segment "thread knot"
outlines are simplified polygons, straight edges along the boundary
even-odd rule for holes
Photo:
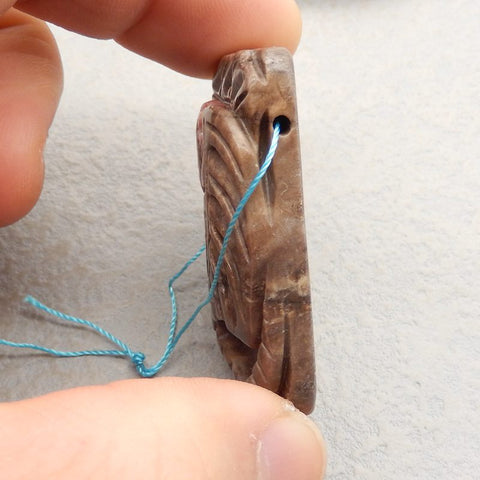
[[[131,357],[131,359],[133,363],[137,368],[145,366],[144,365],[145,355],[141,352],[135,352]]]

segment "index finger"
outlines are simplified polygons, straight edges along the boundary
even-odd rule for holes
[[[98,38],[112,38],[127,48],[185,74],[202,77],[212,76],[218,62],[223,55],[242,49],[272,46],[284,46],[293,52],[298,44],[301,31],[301,22],[298,8],[294,0],[115,0],[36,0],[18,0],[15,7],[45,20],[82,34]]]

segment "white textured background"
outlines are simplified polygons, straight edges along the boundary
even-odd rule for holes
[[[296,61],[304,169],[304,182],[315,319],[318,375],[318,401],[314,417],[325,433],[329,450],[328,479],[479,479],[480,423],[480,3],[476,0],[303,0],[304,36]],[[27,292],[62,310],[100,323],[155,361],[164,345],[169,312],[165,281],[203,241],[202,196],[198,181],[194,126],[199,106],[210,97],[210,82],[186,78],[123,50],[113,43],[82,38],[55,28],[65,64],[65,93],[46,148],[47,178],[41,202],[24,221],[0,231],[0,336],[19,341],[26,340],[60,348],[109,347],[101,338],[77,328],[63,327],[19,304]],[[0,397],[6,401],[77,385],[104,382],[135,375],[129,362],[117,359],[56,360],[0,348]],[[209,311],[205,311],[182,341],[164,374],[229,377],[210,327]],[[201,261],[181,284],[181,314],[187,315],[205,292],[204,265]]]

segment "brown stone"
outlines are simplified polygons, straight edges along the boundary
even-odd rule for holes
[[[315,399],[315,375],[310,293],[305,232],[298,128],[293,67],[290,53],[282,47],[243,51],[224,57],[213,81],[214,99],[202,106],[197,131],[201,185],[204,191],[208,274],[211,281],[226,229],[236,207],[259,169],[271,142],[274,119],[280,119],[282,127],[278,148],[271,166],[247,204],[236,225],[229,244],[212,304],[213,320],[220,347],[236,378],[263,386],[289,399],[303,412],[311,413]]]

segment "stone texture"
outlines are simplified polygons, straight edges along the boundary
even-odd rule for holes
[[[223,58],[213,82],[214,98],[203,106],[199,118],[197,133],[201,184],[205,194],[205,212],[208,273],[211,282],[226,229],[235,209],[261,165],[270,144],[275,118],[282,124],[279,145],[271,167],[242,212],[231,238],[212,304],[213,320],[220,346],[237,379],[244,380],[263,386],[289,399],[302,411],[309,413],[313,410],[315,395],[315,374],[310,292],[304,219],[301,169],[293,67],[289,51],[280,48],[241,51]]]

